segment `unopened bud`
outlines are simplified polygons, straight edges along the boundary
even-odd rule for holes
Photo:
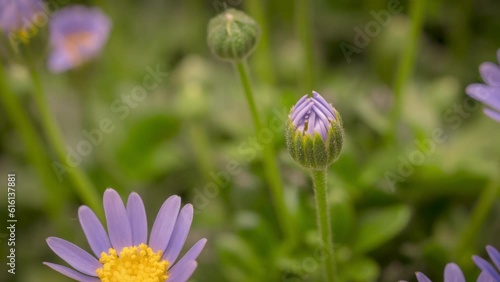
[[[212,53],[218,58],[224,60],[240,60],[244,59],[251,54],[257,44],[260,33],[260,27],[253,19],[243,12],[235,9],[230,8],[210,20],[208,27],[208,35],[207,37],[208,45]]]
[[[313,96],[304,95],[291,110],[288,120],[286,131],[287,148],[293,159],[305,167],[312,169],[325,169],[337,159],[341,151],[343,142],[343,130],[341,117],[334,107],[330,104],[318,93],[313,90]]]

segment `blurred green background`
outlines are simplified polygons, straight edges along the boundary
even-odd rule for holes
[[[478,67],[484,61],[495,61],[500,42],[500,5],[494,0],[427,0],[421,38],[416,46],[415,66],[404,88],[403,113],[395,127],[389,120],[399,59],[411,34],[410,1],[400,1],[402,11],[391,15],[361,49],[355,43],[358,32],[376,20],[374,13],[387,10],[389,2],[380,0],[295,1],[234,0],[225,2],[225,6],[244,10],[259,22],[265,21],[267,28],[249,63],[258,108],[268,124],[274,118],[284,119],[291,106],[303,95],[316,89],[342,114],[346,136],[342,157],[328,170],[332,218],[339,271],[343,281],[415,281],[414,272],[420,270],[436,281],[441,280],[445,263],[458,262],[468,277],[476,277],[479,272],[470,259],[471,254],[485,255],[484,246],[488,244],[499,247],[500,213],[498,186],[500,125],[482,114],[482,106],[467,98],[463,90],[469,83],[480,82]],[[33,41],[44,90],[68,147],[75,150],[80,142],[106,118],[115,126],[79,163],[101,195],[106,187],[114,187],[123,197],[132,191],[138,192],[145,201],[150,223],[164,200],[172,194],[179,194],[185,203],[194,203],[196,213],[187,246],[205,236],[209,243],[198,260],[199,267],[190,281],[319,281],[319,263],[314,257],[317,244],[313,191],[308,173],[292,160],[285,148],[284,125],[273,131],[272,143],[276,149],[287,201],[295,216],[294,224],[299,242],[293,249],[285,247],[271,204],[269,190],[263,176],[259,145],[251,141],[256,137],[240,83],[230,64],[216,60],[206,46],[206,27],[210,18],[223,11],[224,0],[102,1],[79,2],[100,6],[113,21],[111,36],[100,57],[82,68],[60,75],[51,74],[46,69],[46,29]],[[42,265],[43,261],[63,263],[46,245],[45,238],[55,236],[67,239],[89,250],[76,214],[81,203],[65,173],[60,183],[52,174],[54,186],[46,190],[28,158],[22,138],[1,104],[0,117],[0,171],[6,188],[6,173],[17,173],[17,273],[14,277],[1,271],[1,281],[70,281],[61,275]],[[45,152],[51,161],[57,160],[40,128],[39,113],[32,99],[33,86],[22,60],[2,46],[0,52],[10,86],[36,126]],[[128,105],[125,101],[148,73],[147,68],[158,69],[169,74],[140,101]],[[311,30],[314,68],[307,68],[308,59],[301,42],[302,29]],[[229,174],[229,181],[219,185],[219,191],[205,191],[207,184],[215,182],[214,175]],[[48,190],[62,196],[63,206],[47,206]],[[493,204],[481,213],[475,206],[481,196]],[[1,192],[0,210],[6,219],[6,192]],[[311,8],[310,21],[301,16],[303,2]],[[0,232],[2,257],[6,256],[5,229]],[[341,48],[347,44],[358,49],[347,57]],[[435,130],[442,132],[444,143],[431,140]],[[118,104],[128,108],[128,112],[115,110]],[[239,166],[230,174],[228,164]],[[471,216],[475,211],[477,217],[471,225]]]

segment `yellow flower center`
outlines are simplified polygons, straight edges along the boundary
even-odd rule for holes
[[[164,281],[168,278],[167,271],[170,262],[161,259],[162,255],[162,251],[155,252],[145,244],[141,244],[138,246],[126,247],[122,249],[119,255],[117,254],[115,249],[111,248],[109,249],[108,253],[102,253],[99,261],[103,264],[103,267],[96,270],[98,277],[104,282],[157,282]]]

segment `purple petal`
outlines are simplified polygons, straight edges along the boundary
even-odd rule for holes
[[[308,101],[307,94],[306,94],[297,102],[293,108],[291,119],[293,120],[302,109],[308,105]]]
[[[325,119],[332,120],[336,120],[336,119],[331,109],[331,105],[327,108],[320,102],[318,100],[314,100],[315,106],[317,108],[317,112],[320,112],[324,114],[325,118]]]
[[[493,278],[497,281],[500,281],[500,276],[493,266],[485,260],[480,257],[476,256],[473,256],[473,261],[475,262],[476,266],[480,268],[482,271],[486,272]]]
[[[197,265],[196,261],[192,260],[193,261],[188,261],[180,265],[175,265],[169,273],[170,275],[168,279],[168,282],[184,282],[186,281],[191,277],[197,266]]]
[[[88,276],[69,268],[61,265],[45,262],[42,264],[46,265],[56,271],[68,277],[81,282],[99,282],[100,280],[99,278]]]
[[[112,245],[115,250],[119,254],[123,248],[128,246],[132,246],[132,234],[130,224],[128,218],[126,209],[119,195],[115,190],[108,188],[104,194],[104,207],[106,218],[108,230],[109,237]]]
[[[316,112],[319,112],[323,114],[325,120],[335,120],[335,117],[330,109],[325,108],[325,106],[316,100],[314,100],[314,108]]]
[[[479,276],[476,282],[499,282],[497,281],[491,277],[488,273],[483,271]]]
[[[95,272],[97,269],[102,267],[98,260],[85,251],[79,247],[65,240],[59,238],[53,237],[49,237],[46,241],[50,248],[61,258],[77,270],[83,273],[91,276],[96,274]]]
[[[324,112],[323,112],[321,108],[317,107],[322,105],[319,104],[319,102],[315,102],[315,104],[312,109],[312,111],[314,111],[318,117],[316,117],[320,120],[324,121],[328,121],[328,119]]]
[[[137,246],[142,243],[147,244],[148,226],[146,213],[144,205],[142,200],[140,196],[136,193],[131,193],[128,199],[127,205],[126,209],[131,228],[132,234],[132,245]]]
[[[494,120],[498,122],[500,122],[500,113],[496,111],[486,108],[483,111],[487,116]]]
[[[432,282],[427,276],[420,272],[417,272],[416,275],[418,282]]]
[[[328,130],[322,120],[321,119],[317,121],[315,131],[319,132],[322,137],[323,140],[326,140],[327,138],[327,130]]]
[[[445,268],[444,277],[444,281],[447,282],[465,282],[465,278],[459,266],[454,263],[448,263]]]
[[[500,86],[500,67],[497,65],[489,62],[485,62],[480,65],[479,69],[481,76],[486,83],[491,86]]]
[[[201,239],[189,250],[188,251],[172,268],[179,264],[181,265],[187,262],[192,260],[196,260],[199,255],[203,249],[207,241],[204,237],[203,239]]]
[[[314,136],[314,132],[316,120],[316,114],[313,110],[310,114],[308,121],[308,134],[312,136]]]
[[[500,111],[500,88],[493,87],[483,84],[470,84],[466,89],[466,93],[471,97],[487,105],[488,106]]]
[[[301,109],[293,119],[292,118],[292,123],[296,126],[297,126],[301,123],[303,123],[302,119],[304,118],[304,117],[310,110],[314,104],[313,102],[307,102],[307,105]]]
[[[93,211],[89,207],[85,206],[81,206],[78,211],[79,219],[81,225],[88,242],[90,246],[96,257],[100,258],[102,252],[107,252],[111,247],[108,237],[104,228],[99,220]]]
[[[320,94],[315,91],[313,91],[313,98],[317,101],[321,103],[325,108],[327,108],[330,113],[334,116],[336,115],[334,113],[332,107]]]
[[[500,270],[500,252],[492,246],[490,245],[489,244],[486,248],[487,251],[491,259],[494,263],[498,270]]]
[[[59,49],[54,49],[49,56],[48,63],[48,67],[51,72],[56,73],[60,73],[68,70],[74,67],[76,63],[72,57],[66,51]]]
[[[170,240],[163,256],[163,260],[164,259],[173,264],[177,259],[186,241],[191,225],[193,217],[193,207],[191,204],[187,204],[182,208],[176,221],[174,229]]]
[[[180,197],[174,195],[168,198],[164,203],[160,209],[153,225],[150,236],[149,245],[155,252],[159,250],[164,251],[168,244],[179,212],[181,201]]]

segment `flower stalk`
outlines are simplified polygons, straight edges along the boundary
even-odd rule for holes
[[[8,87],[3,64],[0,64],[0,98],[4,108],[5,112],[10,119],[22,138],[26,146],[27,151],[26,155],[34,165],[35,169],[41,180],[46,191],[46,210],[49,215],[56,223],[60,223],[59,217],[60,217],[64,199],[64,192],[60,190],[60,185],[54,180],[53,173],[49,168],[49,157],[45,154],[45,150],[41,145],[40,139],[26,112],[22,107],[18,100]]]
[[[255,20],[241,11],[234,9],[228,9],[210,20],[207,31],[207,40],[208,46],[215,57],[221,60],[233,63],[235,70],[239,77],[242,85],[247,103],[250,109],[251,114],[256,133],[259,134],[264,127],[255,103],[247,67],[247,58],[254,50],[259,39],[261,32],[260,27]],[[293,229],[292,223],[286,203],[283,191],[283,187],[278,167],[276,161],[276,154],[271,144],[261,144],[264,148],[262,157],[265,175],[271,191],[273,204],[280,227],[285,236],[288,241],[285,243],[294,242],[295,233]]]
[[[272,146],[272,144],[263,144],[263,160],[264,172],[270,188],[274,206],[280,227],[289,239],[294,237],[294,233],[285,200],[279,170],[275,158],[276,155]],[[252,89],[245,60],[235,62],[235,67],[241,81],[247,103],[249,106],[256,133],[257,135],[263,128],[262,124],[254,99]]]
[[[37,107],[38,107],[41,119],[41,124],[49,143],[54,150],[59,160],[67,170],[69,176],[74,186],[76,192],[83,202],[97,211],[99,211],[100,200],[97,192],[83,171],[77,166],[73,167],[68,161],[66,156],[63,138],[58,126],[48,107],[43,91],[39,76],[34,66],[30,63],[30,72],[34,88],[34,99]]]
[[[314,187],[317,221],[320,235],[323,264],[324,279],[328,282],[332,282],[336,280],[335,277],[336,268],[335,263],[335,257],[331,224],[329,213],[330,209],[329,210],[327,187],[326,183],[327,169],[311,170]]]
[[[422,31],[425,13],[426,0],[420,0],[418,1],[412,1],[410,9],[411,23],[411,27],[408,39],[405,43],[405,46],[397,67],[396,75],[393,86],[394,98],[393,108],[392,110],[390,122],[391,127],[388,131],[388,142],[394,142],[396,138],[397,128],[399,122],[401,118],[404,101],[404,91],[410,78],[415,65],[416,52],[417,52]]]

